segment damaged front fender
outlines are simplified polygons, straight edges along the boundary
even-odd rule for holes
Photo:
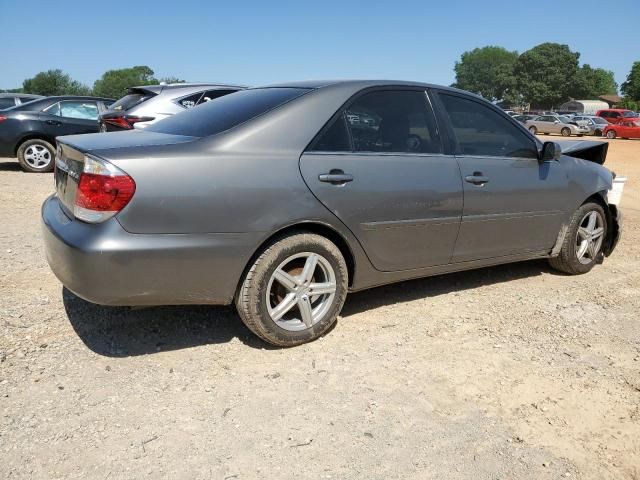
[[[558,143],[561,145],[563,155],[564,155],[589,161],[602,165],[604,164],[608,151],[609,144],[607,142],[579,140],[581,141],[563,141]]]

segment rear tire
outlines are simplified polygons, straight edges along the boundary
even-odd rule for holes
[[[566,127],[564,127],[563,129],[562,127],[561,134],[562,136],[567,137],[571,136],[571,132],[570,128]]]
[[[607,138],[610,139],[615,139],[616,137],[616,132],[613,130],[609,130],[606,135]]]
[[[529,130],[533,135],[537,134],[537,128],[535,126],[531,126],[530,128],[529,126]]]
[[[605,212],[599,204],[589,201],[576,210],[571,219],[559,255],[549,259],[550,265],[555,269],[568,274],[575,275],[587,273],[597,264],[602,254],[602,250],[607,231],[607,224]],[[589,222],[594,219],[593,225]]]
[[[236,308],[242,320],[249,329],[266,342],[282,347],[291,347],[314,340],[325,334],[334,324],[346,298],[348,286],[348,273],[346,263],[339,249],[329,240],[319,235],[303,233],[283,238],[269,246],[261,253],[247,272],[236,296]]]
[[[602,136],[602,131],[600,130],[595,130],[594,135],[600,137]]]
[[[17,150],[17,155],[20,166],[24,171],[34,173],[43,173],[53,171],[55,159],[55,148],[47,141],[40,139],[31,139],[22,143]]]

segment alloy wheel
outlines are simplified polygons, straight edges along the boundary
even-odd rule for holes
[[[50,152],[47,147],[41,144],[34,143],[34,144],[28,146],[24,153],[24,158],[25,162],[29,164],[32,168],[37,169],[43,169],[47,168],[50,164],[52,160],[52,156]]]
[[[599,212],[592,210],[584,216],[579,225],[576,237],[576,255],[580,263],[586,265],[596,260],[601,248],[604,237],[604,220]]]
[[[266,291],[266,303],[268,312],[272,320],[281,328],[291,331],[298,331],[308,329],[323,319],[332,306],[336,292],[336,276],[334,270],[328,260],[319,254],[311,252],[302,252],[286,258],[274,271],[269,280]]]

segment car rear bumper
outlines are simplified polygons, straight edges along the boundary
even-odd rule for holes
[[[94,225],[71,219],[61,210],[59,199],[51,195],[42,206],[42,223],[46,257],[51,268],[63,285],[80,297],[97,304],[126,306],[145,305],[211,304],[231,304],[244,268],[261,239],[260,233],[166,234],[132,234],[124,230],[116,219]]]

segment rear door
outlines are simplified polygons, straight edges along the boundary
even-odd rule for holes
[[[89,133],[93,133],[98,132],[99,128],[98,121],[98,106],[96,101],[88,100],[64,100],[52,105],[43,111],[41,115],[41,119],[44,123],[46,131],[51,135],[55,137],[65,135]]]
[[[459,168],[453,155],[444,155],[440,134],[425,90],[391,88],[364,91],[354,98],[327,124],[300,159],[301,173],[314,195],[352,231],[361,243],[375,268],[384,271],[394,271],[446,264],[450,261],[462,214],[462,188]]]
[[[449,92],[439,92],[438,97],[449,122],[461,171],[464,188],[464,209],[453,261],[461,262],[543,250],[552,248],[557,237],[564,214],[563,209],[567,203],[568,181],[561,163],[556,161],[539,164],[537,157],[537,146],[534,140],[515,123],[481,100]]]

